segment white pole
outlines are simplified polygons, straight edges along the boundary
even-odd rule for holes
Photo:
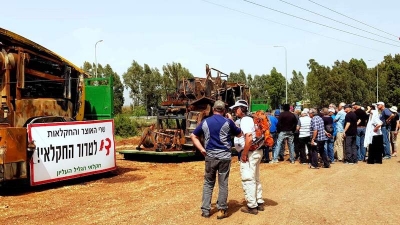
[[[377,72],[376,70],[377,74],[377,76],[376,80],[377,78],[376,82],[377,84],[376,89],[376,93],[377,103],[378,101],[378,78],[379,76],[378,71],[378,67],[379,63],[377,66]]]
[[[377,67],[376,72],[376,102],[380,101],[379,100],[378,91],[378,81],[379,83],[378,79],[379,75],[378,70],[379,62],[376,67]],[[378,62],[376,60],[371,59],[369,60],[367,61],[374,61]]]
[[[272,46],[275,47],[279,47],[284,48],[285,52],[285,102],[287,105],[288,95],[288,86],[287,71],[287,50],[285,46]]]
[[[98,66],[97,61],[97,55],[96,51],[97,45],[98,43],[103,41],[104,40],[100,40],[96,42],[95,45],[95,68],[96,66],[95,71],[95,78],[97,78],[97,70]]]

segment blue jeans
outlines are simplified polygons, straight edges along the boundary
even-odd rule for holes
[[[274,145],[271,147],[265,146],[263,155],[264,159],[268,161],[272,159],[269,158],[269,152],[272,152],[272,156],[273,158],[273,153],[277,142],[278,134],[277,132],[271,132],[271,135],[274,141]]]
[[[334,137],[332,137],[325,141],[324,148],[325,153],[331,163],[332,162],[334,161]]]
[[[386,126],[382,126],[381,129],[383,137],[384,151],[384,157],[386,157],[391,158],[391,154],[390,145],[388,129],[387,130]]]
[[[278,136],[277,145],[275,146],[273,158],[274,161],[277,161],[281,148],[283,147],[284,139],[288,138],[289,151],[290,155],[290,161],[295,161],[294,142],[294,135],[292,131],[281,131]]]
[[[365,130],[367,129],[364,127],[358,127],[357,130],[356,143],[357,149],[357,153],[358,161],[363,161],[365,159],[366,151],[365,147],[364,146]]]

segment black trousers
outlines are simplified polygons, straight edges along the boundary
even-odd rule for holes
[[[377,136],[373,136],[372,142],[373,143],[369,145],[368,152],[368,158],[367,162],[368,164],[372,164],[377,163],[382,164],[382,156],[384,151],[383,142],[383,135],[375,135]]]
[[[357,151],[356,140],[356,136],[348,136],[346,135],[345,143],[346,155],[346,161],[350,163],[356,163],[358,162]]]
[[[299,133],[294,133],[294,137],[293,141],[294,143],[295,159],[298,159],[300,155],[299,148]]]
[[[263,149],[263,159],[264,161],[268,161],[273,160],[269,158],[269,152],[273,152],[274,149],[276,145],[278,134],[277,132],[271,132],[271,136],[272,136],[274,141],[274,145],[272,147],[264,146]]]
[[[319,153],[323,161],[324,167],[329,167],[330,165],[329,161],[326,154],[325,155],[324,146],[326,141],[317,141],[317,146],[312,146],[311,149],[311,165],[314,167],[318,167],[318,153]]]
[[[310,152],[311,150],[311,146],[310,142],[311,138],[310,136],[306,137],[303,137],[299,138],[299,143],[298,147],[300,158],[300,163],[307,163],[307,157],[305,149],[306,144]]]

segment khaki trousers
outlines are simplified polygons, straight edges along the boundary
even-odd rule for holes
[[[343,136],[344,132],[339,132],[336,134],[336,138],[334,144],[334,154],[337,155],[337,159],[341,161],[343,161],[344,151],[344,147],[343,145],[344,141]]]

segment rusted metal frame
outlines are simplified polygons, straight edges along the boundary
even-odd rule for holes
[[[2,97],[7,97],[5,102],[8,108],[8,112],[6,116],[9,117],[10,125],[13,126],[14,126],[14,118],[13,114],[14,110],[14,106],[11,104],[10,85],[10,77],[11,65],[6,65],[6,69],[5,71],[4,78],[5,92],[6,92],[5,96],[3,94]]]
[[[8,108],[9,112],[13,111],[14,109],[14,108],[11,103],[10,89],[10,79],[12,66],[7,58],[8,57],[7,53],[3,50],[3,52],[2,56],[4,57],[3,59],[5,72],[4,73],[2,85],[2,98],[6,97],[6,100],[2,99],[1,103],[5,102]]]
[[[20,47],[17,47],[16,50],[29,53],[40,57],[47,60],[51,61],[60,65],[63,65],[64,63],[62,61],[56,60],[52,58],[45,56],[41,54],[39,54],[30,50]]]
[[[5,94],[5,79],[6,81],[5,74],[5,60],[4,56],[0,51],[0,69],[1,81],[1,85],[0,89],[1,95],[0,104],[2,104],[6,101],[3,98],[3,97]],[[0,106],[1,108],[1,105]]]
[[[64,71],[64,75],[63,73],[64,79],[64,94],[63,92],[64,98],[71,99],[71,68],[67,66],[65,66]]]
[[[25,87],[25,62],[26,56],[24,52],[20,51],[18,51],[16,63],[16,76],[17,80],[16,89],[16,100],[21,100],[22,98],[22,89],[26,88]]]
[[[216,71],[217,71],[217,72],[226,76],[227,78],[229,75],[217,69],[213,68],[210,69]]]
[[[35,70],[27,68],[25,68],[25,73],[35,76],[47,79],[53,81],[61,83],[63,83],[65,79],[61,78],[60,77],[45,73]]]

